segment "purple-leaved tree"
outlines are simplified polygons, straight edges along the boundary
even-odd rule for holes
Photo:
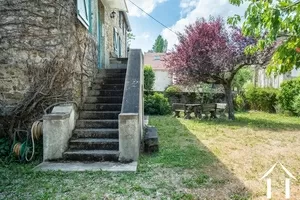
[[[235,119],[234,112],[232,89],[231,85],[234,77],[240,69],[246,66],[254,64],[262,64],[269,58],[267,58],[270,52],[268,48],[268,53],[263,53],[252,55],[248,55],[243,52],[248,45],[253,45],[257,42],[253,39],[248,37],[244,37],[239,29],[235,28],[226,28],[224,22],[221,18],[211,18],[208,20],[200,19],[193,24],[186,27],[185,32],[179,36],[179,43],[172,52],[168,53],[165,58],[165,63],[170,72],[175,75],[177,82],[184,85],[193,85],[201,83],[199,82],[220,84],[223,85],[226,97],[228,108],[228,119]]]

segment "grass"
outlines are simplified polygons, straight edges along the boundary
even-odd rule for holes
[[[31,169],[39,163],[24,164],[12,163],[0,166],[0,199],[188,199],[221,199],[243,200],[250,199],[265,199],[265,182],[258,180],[276,161],[280,161],[300,180],[299,162],[300,158],[300,122],[299,118],[255,112],[237,114],[237,121],[219,120],[206,121],[177,119],[169,116],[150,117],[150,124],[156,126],[159,132],[160,152],[152,155],[143,154],[140,159],[137,173],[82,172],[78,173],[52,172],[36,172]],[[274,196],[283,199],[284,195],[280,177],[274,177]],[[292,181],[292,198],[299,197],[300,193],[298,189],[300,185],[300,181]]]

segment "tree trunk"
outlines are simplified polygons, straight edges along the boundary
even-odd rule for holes
[[[228,119],[233,120],[235,119],[234,111],[233,98],[232,92],[231,83],[227,84],[222,85],[224,86],[224,87],[226,99],[228,110]]]

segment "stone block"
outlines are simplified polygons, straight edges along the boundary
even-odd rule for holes
[[[156,128],[154,127],[146,127],[146,133],[144,139],[144,151],[148,153],[158,152],[159,150],[159,146],[158,133]]]
[[[140,144],[140,139],[141,135],[139,125],[139,115],[136,113],[123,113],[119,115],[119,149],[120,153],[119,160],[121,162],[128,162],[137,161],[139,156]]]
[[[63,158],[63,153],[67,150],[68,146],[69,139],[72,137],[72,133],[74,129],[77,116],[76,110],[74,105],[66,104],[67,105],[62,105],[54,107],[51,114],[44,115],[43,120],[43,161],[52,160],[57,160]]]

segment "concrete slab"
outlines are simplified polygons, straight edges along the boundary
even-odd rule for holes
[[[34,168],[34,170],[39,171],[58,171],[73,172],[94,171],[98,171],[119,172],[136,172],[137,170],[137,162],[128,163],[124,164],[123,163],[103,162],[86,163],[78,162],[69,162],[65,163],[53,162],[44,162]]]

